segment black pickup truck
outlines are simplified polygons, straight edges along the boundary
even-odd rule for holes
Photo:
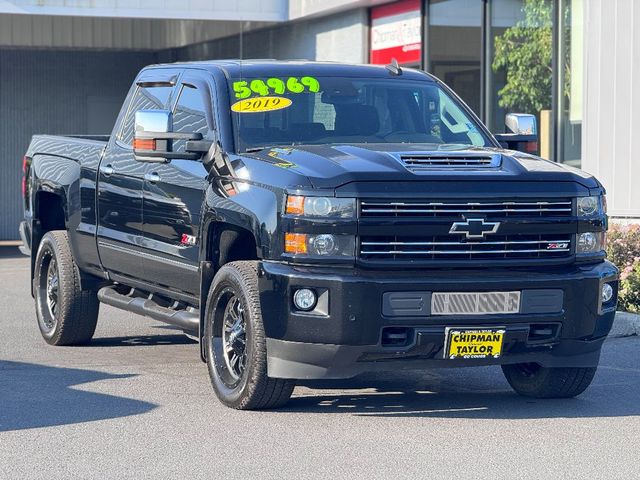
[[[286,403],[298,379],[347,378],[369,370],[500,365],[512,387],[520,394],[538,397],[578,396],[590,383],[598,365],[601,346],[614,320],[618,286],[616,268],[605,260],[606,204],[602,184],[586,173],[533,156],[537,145],[535,116],[507,115],[506,124],[511,133],[492,136],[467,106],[441,82],[425,72],[397,67],[305,62],[215,61],[151,66],[137,75],[110,137],[34,136],[24,159],[25,218],[20,231],[31,256],[32,288],[39,327],[48,344],[73,346],[91,341],[101,302],[178,326],[198,340],[217,396],[228,406],[241,409],[273,408]]]

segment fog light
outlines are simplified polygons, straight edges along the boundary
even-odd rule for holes
[[[312,310],[315,306],[317,301],[317,297],[314,291],[310,289],[306,288],[302,288],[295,291],[293,298],[293,301],[296,308],[303,311],[308,311]]]
[[[604,283],[602,286],[601,293],[601,297],[602,303],[608,303],[613,298],[614,292],[613,287],[608,283]]]

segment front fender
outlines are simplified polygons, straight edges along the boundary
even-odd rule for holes
[[[201,231],[200,270],[201,274],[200,287],[200,331],[201,359],[205,360],[204,343],[202,339],[207,297],[215,273],[216,263],[213,244],[216,240],[216,233],[220,231],[219,226],[229,227],[250,233],[253,237],[256,247],[255,257],[259,259],[269,258],[278,255],[280,238],[278,234],[278,219],[283,206],[284,191],[250,183],[220,179],[211,184],[207,189],[204,200]]]
[[[207,261],[212,239],[211,233],[217,224],[226,224],[251,233],[254,238],[256,246],[256,256],[260,259],[268,259],[278,257],[280,250],[280,236],[278,232],[280,213],[283,207],[284,191],[278,190],[255,184],[229,181],[227,185],[222,182],[217,182],[209,186],[206,191],[201,231],[202,237],[201,261]]]

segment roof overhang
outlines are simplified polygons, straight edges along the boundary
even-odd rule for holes
[[[178,2],[167,0],[158,0],[153,7],[136,6],[136,3],[149,4],[149,2],[131,2],[125,7],[121,6],[122,2],[115,0],[103,0],[99,2],[84,0],[73,2],[73,6],[60,6],[61,2],[53,0],[0,0],[0,13],[36,15],[53,15],[91,17],[135,18],[185,20],[247,21],[256,22],[280,22],[288,20],[288,2],[284,0],[253,0],[218,2]]]
[[[343,11],[359,8],[366,8],[390,2],[390,0],[290,0],[288,14],[290,20],[295,20],[301,18],[323,16],[329,15]]]

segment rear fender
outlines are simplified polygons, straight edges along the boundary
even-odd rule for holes
[[[28,228],[31,233],[31,278],[33,278],[36,257],[41,239],[47,231],[62,229],[67,230],[71,241],[74,229],[72,224],[74,218],[79,216],[80,210],[79,188],[80,166],[76,161],[61,157],[46,155],[34,155],[31,165],[30,189],[32,197],[31,202],[32,208],[31,217],[26,219],[29,223]],[[73,248],[73,240],[71,246],[74,257],[76,253]]]

